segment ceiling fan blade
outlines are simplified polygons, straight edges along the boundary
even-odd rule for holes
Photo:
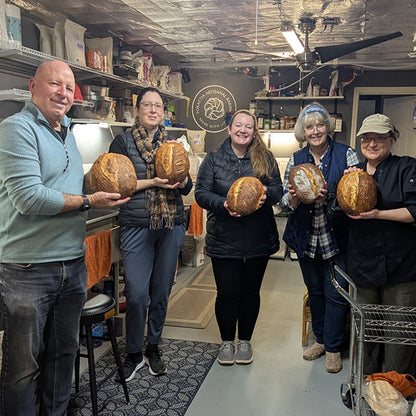
[[[253,51],[244,50],[229,48],[213,47],[213,50],[217,50],[222,51],[239,53],[252,54],[258,54],[256,55],[262,54],[261,52],[257,52]]]
[[[265,52],[257,51],[243,50],[230,48],[214,47],[213,46],[213,50],[217,50],[221,51],[238,53],[249,54],[259,55],[270,56],[276,57],[278,55],[274,54]]]
[[[359,50],[399,37],[403,35],[401,32],[394,32],[394,33],[367,39],[351,43],[345,44],[336,45],[320,47],[316,47],[315,50],[319,55],[321,63],[325,63],[337,58]]]

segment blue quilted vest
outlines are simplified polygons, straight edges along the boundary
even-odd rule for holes
[[[295,251],[298,257],[304,257],[304,253],[309,239],[312,226],[312,221],[316,205],[300,203],[298,207],[294,213],[289,215],[283,238],[290,248]],[[350,146],[335,142],[328,138],[329,146],[327,151],[322,160],[321,166],[321,170],[325,179],[328,184],[328,189],[330,189],[332,184],[338,180],[347,167],[347,151]],[[315,163],[313,157],[309,151],[309,144],[306,147],[294,153],[294,164],[297,165],[305,163]],[[334,236],[333,229],[330,230],[332,243],[337,253],[338,250]]]

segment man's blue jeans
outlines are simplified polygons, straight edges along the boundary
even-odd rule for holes
[[[65,416],[70,397],[74,362],[79,343],[79,326],[80,316],[86,297],[87,273],[83,257],[78,259],[68,261],[37,264],[0,264],[0,314],[4,329],[2,369],[0,379],[0,414],[4,416],[35,416],[35,384],[37,384],[40,397],[40,415],[45,416]],[[42,348],[44,352],[39,356]]]

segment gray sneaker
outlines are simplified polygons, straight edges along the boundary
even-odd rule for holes
[[[243,340],[239,340],[237,344],[237,351],[235,357],[235,362],[238,364],[250,364],[253,360],[253,355],[250,341]]]
[[[232,341],[223,341],[220,347],[219,352],[217,359],[218,363],[222,365],[233,365],[234,363],[234,342]]]

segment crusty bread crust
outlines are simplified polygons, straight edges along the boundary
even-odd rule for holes
[[[169,180],[169,184],[174,184],[178,182],[182,182],[187,176],[189,172],[190,166],[189,158],[186,150],[181,144],[174,142],[168,142],[163,144],[156,150],[155,163],[156,175],[160,178]]]
[[[137,185],[137,178],[133,164],[127,156],[116,153],[107,153],[98,157],[91,168],[90,179],[90,183],[92,188],[95,192],[100,191],[115,193],[120,193],[122,198],[128,197],[135,192]]]
[[[245,215],[249,215],[258,209],[259,207],[260,200],[264,193],[264,189],[260,180],[254,177],[241,177],[232,184],[227,194],[227,202],[230,210],[243,216]]]
[[[367,172],[359,171],[355,171],[343,175],[337,186],[337,195],[338,203],[342,210],[348,214],[355,216],[359,215],[360,213],[369,211],[373,209],[377,202],[377,190],[375,181]]]
[[[300,201],[306,204],[311,204],[317,199],[320,189],[324,188],[325,184],[325,180],[319,168],[313,164],[309,163],[294,166],[289,173],[289,181],[296,193],[296,195]]]

